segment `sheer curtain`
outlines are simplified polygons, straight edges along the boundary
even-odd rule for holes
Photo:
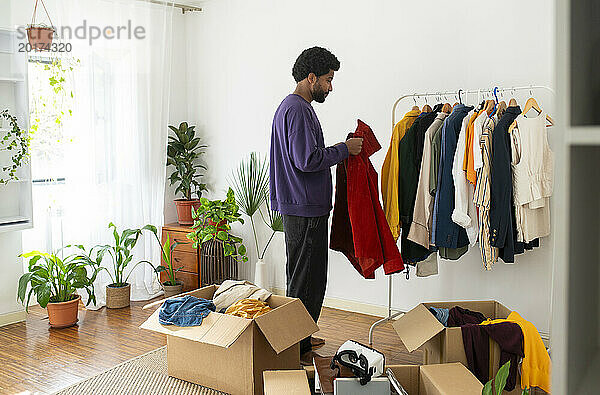
[[[60,0],[58,26],[69,26],[74,29],[85,24],[87,28],[96,27],[114,37],[119,26],[138,28],[138,38],[123,29],[120,38],[107,39],[103,37],[90,41],[90,29],[86,38],[63,38],[63,42],[73,43],[71,56],[81,61],[73,70],[75,102],[72,115],[65,125],[66,140],[65,145],[66,170],[64,199],[62,203],[62,238],[64,244],[83,244],[88,248],[94,245],[114,242],[107,225],[112,221],[120,230],[152,224],[160,228],[163,223],[166,153],[169,100],[173,5],[169,2],[159,5],[137,0]],[[146,300],[160,293],[160,286],[150,266],[140,264],[128,279],[132,289],[132,300]],[[160,264],[160,248],[154,237],[147,233],[137,242],[134,263],[142,259]],[[104,272],[96,284],[97,305],[90,308],[99,308],[105,304],[105,286],[111,282],[110,277]],[[112,267],[108,254],[104,262],[105,266]]]

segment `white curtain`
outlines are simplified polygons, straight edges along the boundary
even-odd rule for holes
[[[113,34],[119,26],[138,27],[138,38],[123,30],[120,38],[90,40],[89,30],[86,39],[71,38],[62,41],[72,43],[72,57],[81,61],[73,70],[75,103],[72,116],[65,121],[66,170],[64,199],[61,204],[62,243],[84,244],[87,248],[97,244],[113,244],[112,235],[108,228],[109,221],[115,223],[120,233],[124,228],[139,228],[147,224],[154,224],[159,229],[163,223],[166,153],[169,102],[173,4],[169,3],[158,5],[136,0],[60,0],[56,25],[75,28],[84,24],[101,28],[114,27]],[[129,278],[132,289],[132,300],[146,300],[160,293],[160,286],[150,265],[139,265]],[[134,263],[145,258],[156,265],[160,263],[160,248],[154,237],[147,233],[136,243]],[[112,279],[104,272],[95,285],[97,304],[88,308],[99,308],[106,304],[105,287]],[[111,267],[110,257],[106,256],[104,266]]]

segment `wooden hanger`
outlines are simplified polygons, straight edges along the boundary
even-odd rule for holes
[[[484,110],[489,114],[493,109],[495,104],[494,100],[486,100],[485,107],[484,105]]]
[[[449,103],[445,103],[443,106],[442,111],[443,112],[448,114],[451,113],[452,109],[452,107]]]
[[[411,110],[414,111],[419,111],[420,109],[419,107],[415,105],[416,106],[413,106]]]
[[[497,117],[501,117],[504,113],[506,111],[507,105],[505,101],[501,101],[498,105],[496,112],[496,114],[499,116]]]
[[[516,99],[512,98],[511,98],[509,102],[508,107],[514,107],[518,106]]]
[[[524,108],[522,112],[522,114],[526,114],[529,110],[534,109],[540,114],[542,111],[536,100],[532,97],[530,97],[527,101]],[[547,114],[546,115],[546,119],[550,124],[550,126],[554,126],[554,122],[552,118]]]
[[[423,106],[422,111],[422,112],[426,112],[427,113],[432,112],[432,108],[427,104]]]
[[[455,102],[452,107],[454,108],[455,107],[460,103],[456,102]]]

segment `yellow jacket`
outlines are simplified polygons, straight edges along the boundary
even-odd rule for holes
[[[398,197],[399,164],[398,151],[399,144],[405,133],[412,125],[420,113],[420,110],[411,110],[394,126],[391,139],[390,145],[383,164],[381,175],[381,188],[383,200],[383,209],[394,239],[397,240],[400,234],[401,224],[399,216]]]
[[[520,316],[516,311],[510,313],[507,319],[486,320],[482,325],[493,324],[504,322],[512,322],[518,324],[521,328],[524,339],[523,349],[525,355],[522,362],[521,381],[521,388],[538,387],[550,394],[551,372],[551,361],[537,329],[534,325]]]

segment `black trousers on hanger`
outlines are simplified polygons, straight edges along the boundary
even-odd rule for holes
[[[282,215],[284,228],[287,260],[286,266],[287,282],[286,296],[300,299],[315,322],[318,322],[323,302],[327,282],[328,258],[328,222],[329,214],[319,217],[303,217]],[[300,353],[308,352],[311,348],[310,337],[300,342]]]

